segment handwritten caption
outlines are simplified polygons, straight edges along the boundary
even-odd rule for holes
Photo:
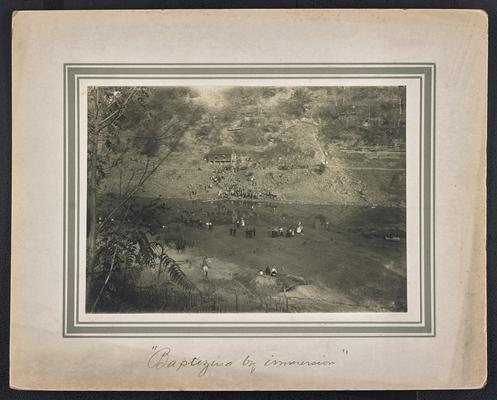
[[[153,346],[147,364],[147,368],[158,370],[164,369],[178,372],[186,370],[196,370],[198,377],[203,377],[210,371],[231,368],[245,369],[249,374],[255,374],[259,369],[276,368],[329,368],[335,366],[339,357],[345,357],[349,355],[349,349],[339,349],[332,359],[326,355],[312,359],[289,359],[271,354],[266,357],[258,358],[245,354],[240,356],[240,358],[226,359],[208,359],[197,356],[179,357],[175,356],[171,347]]]

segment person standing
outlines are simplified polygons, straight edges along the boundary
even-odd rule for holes
[[[204,257],[202,265],[203,277],[204,280],[208,280],[208,273],[209,269],[208,264],[207,257]]]

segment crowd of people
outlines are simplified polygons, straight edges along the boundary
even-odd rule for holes
[[[252,200],[263,199],[273,199],[277,197],[277,195],[271,192],[268,188],[258,185],[253,174],[247,177],[248,182],[246,183],[242,182],[239,176],[232,171],[216,171],[210,178],[214,185],[218,185],[218,198],[228,199],[232,198],[236,198]]]
[[[276,196],[271,193],[254,190],[240,186],[236,185],[232,185],[224,190],[220,189],[218,192],[218,198],[231,198],[233,197],[238,198],[255,200],[263,198],[275,198]]]
[[[270,231],[271,237],[285,237],[289,238],[299,234],[303,234],[304,228],[302,222],[299,221],[296,226],[285,228],[281,226],[273,229]],[[230,228],[229,231],[230,236],[236,236],[239,229],[243,230],[246,238],[255,238],[256,234],[256,227],[247,228],[246,220],[243,217],[236,220]],[[200,229],[204,229],[209,231],[213,230],[214,223],[209,219],[205,221],[201,219],[185,217],[184,220],[184,224],[188,226],[195,226]]]

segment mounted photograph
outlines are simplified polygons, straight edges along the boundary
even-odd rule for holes
[[[90,86],[87,93],[87,130],[86,313],[210,313],[407,312],[406,236],[406,86]]]
[[[171,10],[19,11],[12,15],[12,196],[10,332],[10,385],[17,390],[62,391],[354,391],[476,389],[487,383],[486,263],[488,15],[480,10],[421,9]]]

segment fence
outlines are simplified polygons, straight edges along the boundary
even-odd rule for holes
[[[284,295],[265,296],[257,297],[235,291],[221,294],[217,293],[183,292],[160,289],[153,287],[142,287],[139,292],[140,304],[150,303],[151,297],[155,298],[155,311],[168,312],[204,312],[219,313],[260,312],[290,312],[291,308],[288,298]]]

